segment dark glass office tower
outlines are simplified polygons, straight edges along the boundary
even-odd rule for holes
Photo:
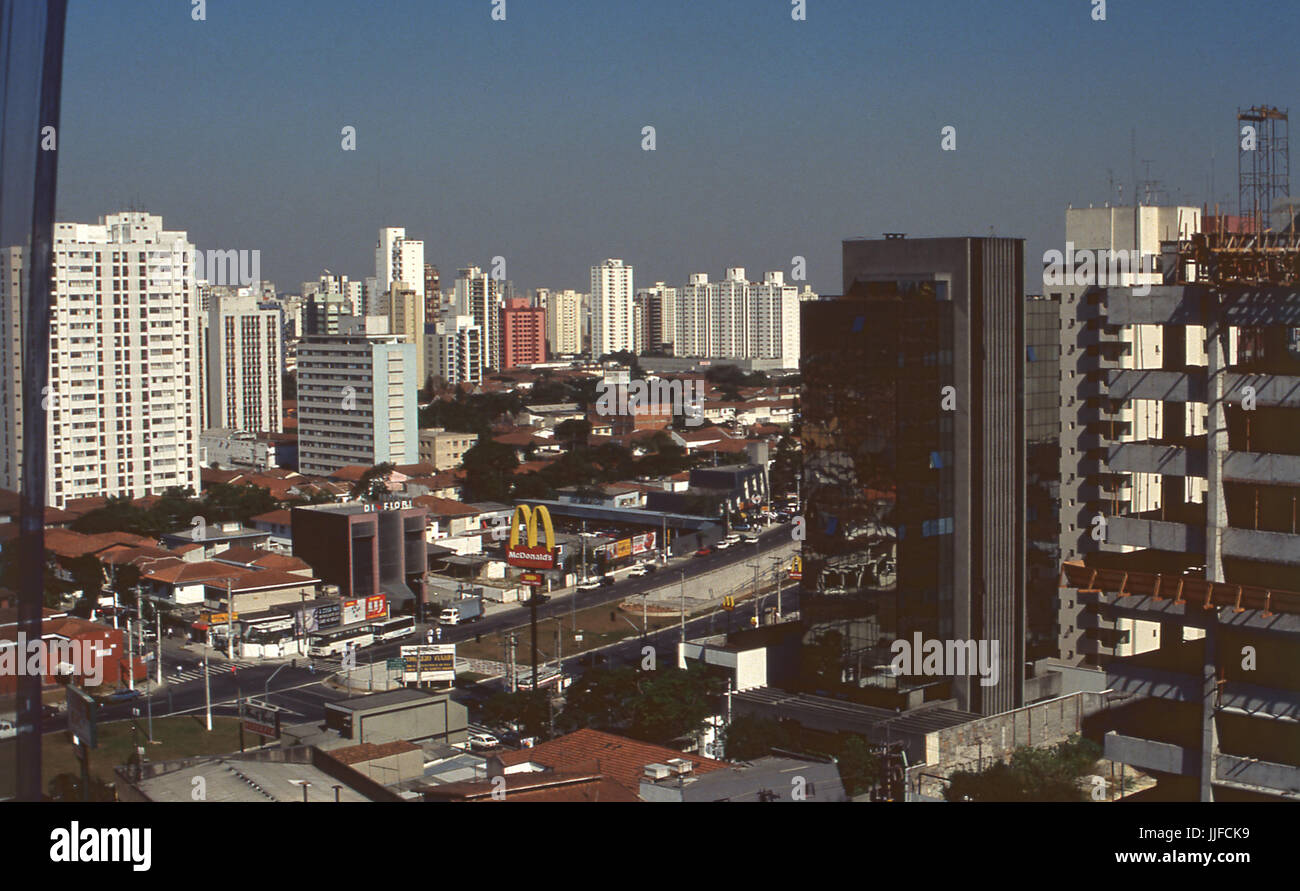
[[[806,527],[801,603],[805,632],[804,682],[811,688],[885,706],[912,707],[927,701],[953,698],[961,709],[991,714],[1021,705],[1024,643],[1025,506],[1023,241],[998,238],[907,239],[894,236],[844,242],[844,295],[802,305],[804,491]],[[997,640],[997,681],[984,687],[976,675],[893,674],[891,643],[920,633],[922,641]]]

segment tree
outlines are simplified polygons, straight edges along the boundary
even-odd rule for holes
[[[297,396],[297,372],[296,371],[285,372],[282,376],[282,400],[296,400]]]
[[[1079,785],[1079,778],[1090,771],[1102,752],[1094,742],[1074,736],[1068,740],[1050,748],[1017,747],[1008,762],[998,762],[982,772],[959,771],[952,774],[945,796],[948,801],[1086,801],[1089,794]]]
[[[351,492],[352,497],[373,500],[379,499],[390,491],[387,485],[387,479],[394,469],[396,465],[390,461],[373,466],[364,471],[352,487]]]
[[[860,735],[852,735],[844,743],[838,757],[841,777],[846,790],[851,797],[870,791],[877,783],[880,773],[880,759],[872,750],[870,743]]]
[[[483,439],[463,454],[462,465],[466,474],[465,483],[474,501],[487,501],[504,502],[508,500],[514,483],[514,471],[519,462],[512,447],[489,439]]]
[[[623,667],[615,669],[597,668],[584,674],[576,680],[566,693],[565,704],[557,722],[566,733],[585,727],[611,732],[623,732],[628,722],[626,706],[637,694],[637,673],[635,669]]]
[[[748,715],[740,715],[735,717],[725,731],[724,740],[724,749],[727,759],[733,761],[745,761],[769,755],[773,748],[790,748],[793,743],[790,732],[780,721]]]
[[[571,418],[561,422],[555,427],[555,441],[566,448],[571,450],[577,448],[587,448],[591,431],[591,425],[588,420]]]
[[[497,692],[484,703],[482,714],[484,722],[490,725],[512,724],[521,727],[524,735],[545,738],[549,735],[551,708],[548,698],[550,693],[544,689],[535,691]]]
[[[681,737],[695,734],[706,726],[706,719],[717,712],[716,698],[723,692],[720,680],[698,664],[693,663],[686,669],[671,669],[639,673],[638,696],[630,705],[631,720],[628,729],[628,735],[650,742],[665,744]]]

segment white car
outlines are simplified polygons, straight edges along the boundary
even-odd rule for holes
[[[468,738],[471,750],[483,750],[495,748],[500,746],[500,741],[493,735],[489,733],[473,731],[468,734]]]
[[[11,722],[7,720],[0,721],[0,739],[12,738],[17,736],[17,731],[15,725]]]
[[[650,564],[640,564],[634,568],[628,573],[629,577],[642,577],[652,574],[655,570]]]
[[[726,549],[736,543],[728,539],[724,539],[713,546],[715,550],[719,550]]]
[[[601,585],[600,578],[587,578],[577,583],[577,589],[584,591],[598,589]]]

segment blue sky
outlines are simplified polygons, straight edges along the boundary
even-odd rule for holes
[[[900,230],[915,236],[995,233],[1026,238],[1030,262],[1064,241],[1064,207],[1106,201],[1108,170],[1128,188],[1135,127],[1139,178],[1147,167],[1177,201],[1236,203],[1235,112],[1249,104],[1291,105],[1295,82],[1288,52],[1300,34],[1292,4],[1259,0],[1108,0],[1106,22],[1091,20],[1092,0],[807,0],[807,21],[792,21],[790,0],[507,0],[505,22],[491,21],[492,0],[207,0],[206,21],[192,21],[190,0],[71,0],[60,141],[59,220],[90,220],[135,203],[188,231],[199,248],[260,248],[263,275],[289,291],[325,267],[359,278],[371,274],[378,228],[404,225],[450,282],[456,267],[504,256],[516,287],[588,287],[588,266],[612,256],[634,264],[638,285],[744,265],[752,278],[805,256],[810,284],[824,294],[840,290],[840,239]],[[342,126],[357,127],[357,152],[340,150]],[[957,127],[957,151],[940,151],[940,129]],[[641,128],[656,127],[657,151],[641,151]]]

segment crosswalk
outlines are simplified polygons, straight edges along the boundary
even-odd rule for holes
[[[179,672],[175,671],[174,667],[164,670],[164,677],[174,683],[183,683],[203,679],[204,675],[202,663],[191,665]],[[209,675],[215,677],[222,673],[230,673],[230,667],[232,663],[224,661],[220,662],[210,661],[208,668]],[[241,669],[256,667],[259,663],[250,661],[236,660],[233,664]]]

